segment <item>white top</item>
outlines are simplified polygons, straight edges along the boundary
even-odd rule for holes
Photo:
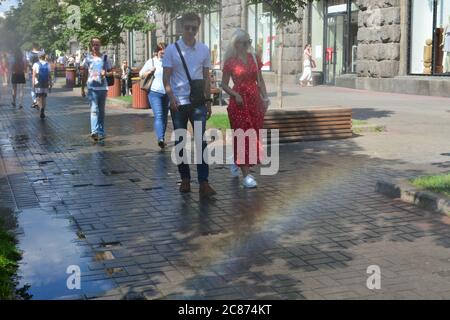
[[[177,100],[180,105],[190,104],[189,96],[190,94],[190,85],[187,76],[177,49],[174,44],[170,44],[165,50],[162,64],[164,68],[172,68],[172,74],[170,79],[170,83],[174,94]],[[210,52],[208,47],[204,44],[196,41],[193,47],[188,47],[181,38],[177,41],[185,60],[192,80],[203,79],[203,68],[210,68],[211,64]]]
[[[47,61],[40,60],[39,62],[35,63],[34,64],[32,68],[33,70],[36,74],[35,81],[35,85],[38,84],[38,77],[40,65],[39,66],[40,62],[42,65],[47,67],[49,71],[49,75],[51,76],[51,67],[48,63]]]
[[[139,74],[140,77],[143,78],[144,73],[149,72],[154,66],[156,69],[154,74],[154,78],[150,90],[158,93],[165,94],[165,89],[163,83],[163,71],[162,60],[158,59],[160,58],[156,58],[156,57],[148,60],[140,71]]]
[[[106,78],[102,77],[101,74],[103,69],[110,70],[111,68],[111,64],[108,58],[106,61],[106,65],[104,68],[104,56],[99,57],[88,54],[81,65],[88,70],[88,76],[87,85],[88,89],[93,90],[108,90],[108,86],[107,83]]]

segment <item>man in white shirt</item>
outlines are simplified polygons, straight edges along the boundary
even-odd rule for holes
[[[43,119],[45,118],[45,111],[47,103],[47,96],[51,87],[52,82],[51,75],[51,68],[50,64],[46,60],[46,54],[42,52],[39,55],[39,61],[33,64],[32,69],[32,82],[31,84],[33,92],[36,94],[38,106],[40,110],[40,118]]]
[[[202,126],[202,138],[205,131],[206,123],[207,119],[211,116],[211,106],[209,72],[211,62],[209,48],[202,43],[196,41],[195,37],[199,30],[201,21],[198,15],[194,13],[185,13],[182,18],[183,33],[182,38],[177,41],[178,48],[174,43],[166,48],[163,60],[163,81],[166,92],[170,100],[170,107],[174,130],[179,129],[183,129],[187,130],[187,123],[201,122]],[[201,197],[208,197],[217,193],[208,184],[209,169],[208,165],[202,157],[202,163],[197,165],[198,179],[200,186],[199,192]],[[180,192],[185,193],[190,192],[190,169],[188,164],[182,162],[178,167],[182,180],[180,188]],[[180,54],[183,56],[192,82],[190,83]],[[199,85],[193,92],[197,93],[194,98],[191,92],[194,82]],[[186,135],[174,143],[178,144],[182,141],[186,142]],[[202,152],[207,147],[206,142],[202,141]],[[183,157],[183,151],[182,149],[179,156]],[[202,85],[200,80],[204,80]]]
[[[37,43],[33,43],[32,47],[32,51],[27,55],[28,64],[29,68],[28,68],[30,88],[31,88],[32,108],[36,108],[40,107],[38,106],[37,97],[34,88],[32,84],[32,80],[33,68],[34,64],[39,62],[39,57],[40,55],[45,53],[45,51],[39,49],[39,45]]]

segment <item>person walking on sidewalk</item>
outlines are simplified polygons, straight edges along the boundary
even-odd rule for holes
[[[140,71],[139,76],[143,79],[153,76],[153,80],[149,91],[148,92],[148,99],[154,114],[154,128],[159,147],[164,150],[165,146],[165,134],[167,125],[169,108],[169,99],[165,91],[163,81],[163,72],[162,61],[165,50],[165,43],[159,43],[155,49],[155,56],[147,61]]]
[[[195,133],[195,127],[194,122],[201,123],[201,138],[206,130],[206,121],[211,117],[211,106],[209,72],[211,61],[209,49],[205,44],[198,42],[196,38],[201,22],[200,17],[194,13],[187,13],[182,16],[181,23],[183,30],[182,38],[166,48],[163,60],[163,83],[170,102],[171,115],[174,129],[184,129],[184,136],[180,137],[175,143],[186,142],[187,123],[190,121]],[[216,193],[209,184],[208,180],[209,172],[209,167],[202,155],[201,164],[197,164],[198,178],[200,186],[199,192],[201,197],[207,197],[212,196]],[[190,183],[190,169],[187,163],[182,162],[177,166],[181,177],[180,193],[191,192]],[[206,148],[206,142],[202,141],[202,150]],[[183,157],[183,149],[179,155]]]
[[[32,87],[36,95],[37,99],[38,106],[40,110],[40,118],[43,119],[45,118],[45,110],[47,102],[47,96],[52,83],[51,73],[51,69],[50,65],[46,60],[46,54],[42,52],[39,55],[39,61],[33,65],[32,82]]]
[[[8,66],[8,57],[6,53],[4,52],[0,52],[0,77],[2,81],[2,85],[5,86],[9,85],[8,84],[8,75],[9,71]]]
[[[81,93],[84,98],[86,96],[85,87],[87,82],[88,92],[88,98],[90,106],[90,110],[91,132],[90,137],[95,141],[103,140],[105,136],[105,130],[104,126],[105,112],[106,97],[108,89],[107,76],[113,76],[112,68],[111,64],[106,55],[101,55],[101,40],[95,37],[90,40],[91,54],[87,55],[82,64],[83,66],[83,76],[82,80]]]
[[[303,57],[303,71],[302,75],[300,79],[300,84],[303,88],[305,82],[307,82],[307,86],[312,86],[312,70],[316,65],[315,61],[312,57],[312,49],[310,43],[305,46]]]
[[[15,107],[18,99],[19,108],[23,108],[23,97],[24,95],[23,88],[26,81],[25,78],[25,74],[27,70],[27,63],[21,50],[18,47],[14,52],[14,58],[12,62],[11,69],[12,99],[12,105]]]
[[[128,64],[127,60],[123,60],[121,68],[121,95],[124,96],[129,95],[129,80],[131,77],[131,69],[128,65]]]
[[[32,108],[37,108],[38,106],[36,94],[34,90],[33,82],[32,81],[33,67],[35,63],[39,62],[39,55],[44,52],[39,49],[39,45],[33,42],[32,49],[27,58],[29,67],[28,72],[29,81],[31,93],[32,103]]]
[[[242,129],[245,134],[249,130],[254,130],[256,138],[256,140],[245,137],[244,151],[238,145],[235,136],[234,147],[234,163],[240,167],[244,178],[243,183],[244,187],[249,188],[257,187],[257,183],[254,177],[250,173],[250,167],[258,163],[259,165],[262,152],[262,145],[259,135],[259,130],[263,128],[264,116],[269,104],[265,83],[262,77],[261,70],[263,65],[260,59],[254,52],[251,46],[251,40],[248,33],[241,29],[237,29],[232,36],[229,46],[225,54],[223,71],[222,86],[225,92],[230,95],[230,101],[227,109],[231,127],[234,130]],[[256,163],[252,163],[250,152],[251,149],[256,150]],[[230,89],[229,85],[230,77],[233,81],[234,87]],[[257,143],[256,148],[251,148],[251,143]],[[244,156],[239,159],[239,152]]]

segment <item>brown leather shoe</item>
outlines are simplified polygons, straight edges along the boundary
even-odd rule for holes
[[[187,193],[191,191],[190,184],[190,180],[188,179],[182,179],[182,181],[180,187],[180,192],[183,193]]]
[[[208,182],[204,182],[200,184],[200,187],[199,192],[201,197],[208,197],[212,196],[216,194],[216,191],[210,186]]]

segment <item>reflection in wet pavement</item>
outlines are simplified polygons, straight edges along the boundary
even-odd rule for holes
[[[57,216],[53,213],[49,213],[39,208],[22,210],[17,217],[21,232],[18,236],[19,248],[23,253],[23,258],[20,264],[19,276],[21,277],[19,287],[30,285],[28,292],[35,299],[42,299],[85,298],[102,294],[114,288],[114,284],[107,280],[103,280],[90,282],[81,280],[81,289],[68,290],[67,279],[72,275],[65,272],[68,267],[74,265],[79,266],[82,274],[89,271],[88,266],[93,260],[89,257],[81,258],[86,252],[75,238],[77,232],[71,227],[67,216]]]

